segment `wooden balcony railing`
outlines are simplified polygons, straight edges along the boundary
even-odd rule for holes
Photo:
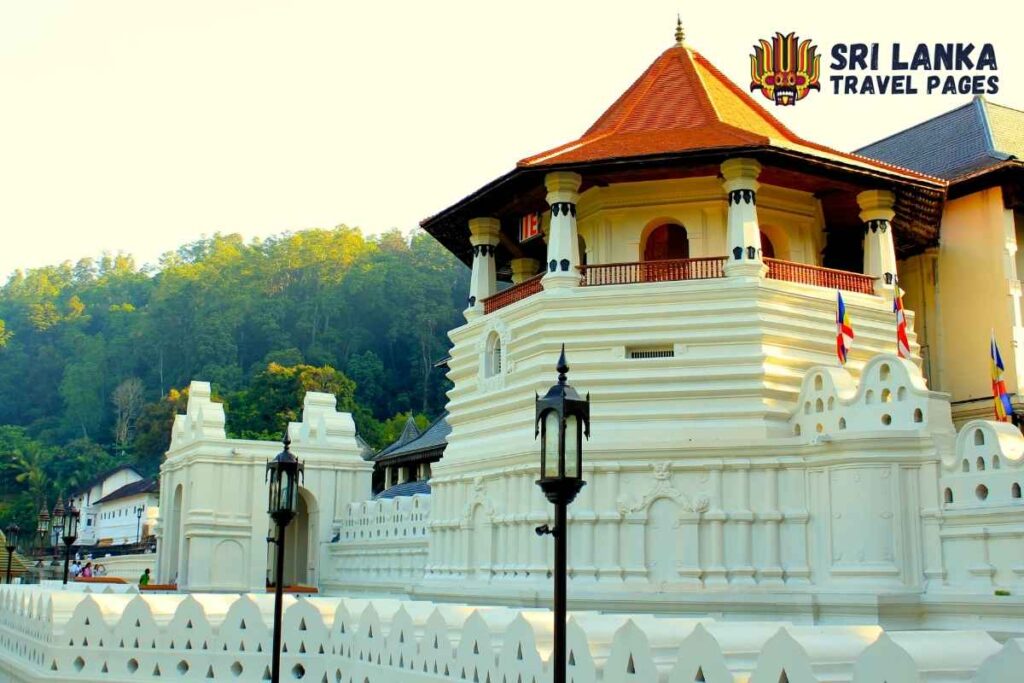
[[[582,286],[595,286],[670,281],[715,279],[724,277],[727,256],[671,260],[587,265],[580,267]],[[829,289],[836,289],[873,295],[873,278],[862,274],[769,258],[764,258],[765,263],[768,267],[767,278],[811,285]],[[485,315],[540,292],[543,288],[541,282],[544,272],[485,299],[483,303]]]
[[[581,285],[586,286],[594,286],[664,281],[697,280],[720,278],[724,277],[725,256],[684,259],[587,265],[581,267]]]
[[[874,293],[874,278],[863,274],[785,261],[765,257],[765,262],[768,267],[767,278],[812,285],[825,288],[870,294]]]
[[[533,295],[542,290],[541,279],[545,273],[541,273],[518,284],[514,285],[483,300],[484,313],[487,314]]]

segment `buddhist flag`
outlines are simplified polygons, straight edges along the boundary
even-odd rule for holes
[[[995,413],[997,421],[1007,421],[1008,416],[1014,414],[1010,398],[1003,377],[1004,365],[996,343],[993,330],[991,341],[991,368],[992,386],[995,408]]]
[[[840,292],[837,292],[837,306],[836,319],[837,335],[836,340],[837,356],[841,365],[845,365],[850,348],[855,335],[851,324],[850,319]]]
[[[520,242],[524,242],[537,237],[540,233],[540,215],[536,212],[522,216],[520,223]]]
[[[896,329],[897,353],[900,358],[909,359],[911,355],[907,330],[907,326],[905,316],[901,293],[897,283],[894,292],[894,311],[896,319]]]

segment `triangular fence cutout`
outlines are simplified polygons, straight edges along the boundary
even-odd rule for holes
[[[576,664],[575,658],[574,656],[574,652],[570,650],[567,665],[570,666],[575,666]]]
[[[272,680],[270,668],[266,666],[263,675],[262,680]]]
[[[101,673],[109,673],[109,671],[108,666],[106,662],[104,662],[101,668]]]
[[[694,679],[695,683],[705,683],[706,680],[701,667],[699,667],[696,674]]]
[[[636,674],[634,659],[632,655],[630,655],[627,663],[626,672],[630,674]]]
[[[215,677],[213,669],[211,664],[208,668],[208,670],[206,676],[207,679],[214,679]]]
[[[157,677],[161,676],[161,672],[160,669],[159,664],[156,664],[153,671],[152,676]]]

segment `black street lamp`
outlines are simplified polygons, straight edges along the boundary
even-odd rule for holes
[[[565,630],[567,614],[566,588],[567,568],[567,508],[586,483],[582,478],[582,444],[584,436],[590,437],[590,397],[581,398],[574,388],[566,382],[567,366],[564,344],[556,367],[559,381],[550,388],[544,397],[536,397],[535,438],[539,435],[541,439],[541,457],[540,478],[536,483],[555,507],[555,525],[553,530],[546,525],[536,528],[537,535],[551,534],[555,541],[553,611],[554,615],[553,683],[566,683],[566,647]]]
[[[71,547],[77,539],[77,530],[80,512],[74,507],[73,499],[69,498],[65,503],[58,498],[52,517],[52,527],[60,532],[65,548],[63,579],[63,584],[67,585],[68,579]]]
[[[268,537],[268,542],[276,544],[276,561],[273,645],[271,679],[272,683],[280,683],[280,665],[282,618],[284,557],[285,543],[285,529],[296,515],[298,495],[298,487],[303,474],[304,466],[290,451],[290,439],[286,432],[283,442],[284,450],[268,463],[266,469],[269,486],[269,498],[268,511],[276,526],[276,537]]]
[[[141,518],[145,510],[145,505],[137,505],[134,511],[137,518],[137,544],[141,543]]]
[[[5,547],[7,552],[6,583],[12,583],[12,559],[17,546],[20,528],[17,524],[11,523],[5,529],[6,542]]]

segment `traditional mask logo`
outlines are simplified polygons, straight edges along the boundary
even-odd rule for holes
[[[752,81],[749,88],[752,92],[759,89],[764,97],[773,101],[778,106],[795,105],[797,101],[804,98],[810,90],[820,90],[819,78],[820,74],[820,56],[810,40],[799,41],[793,32],[786,35],[777,32],[770,43],[762,38],[759,46],[754,46],[754,54],[750,55]]]

